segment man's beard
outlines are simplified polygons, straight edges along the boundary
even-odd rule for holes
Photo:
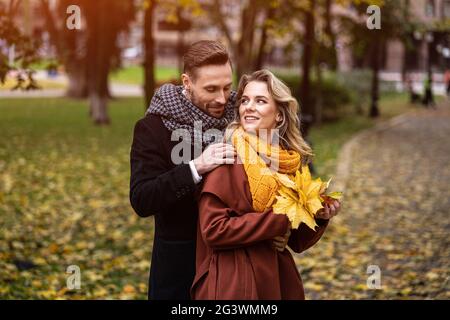
[[[225,109],[225,104],[211,103],[205,103],[200,101],[194,93],[195,92],[191,91],[189,93],[189,97],[190,101],[204,112],[211,116],[216,118],[220,118],[223,116]],[[216,114],[211,114],[209,111],[210,108],[220,108],[218,107],[222,107],[222,111],[220,115]]]

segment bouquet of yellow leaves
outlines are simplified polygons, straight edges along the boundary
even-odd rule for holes
[[[286,214],[291,223],[293,229],[297,229],[302,222],[314,230],[317,225],[315,221],[315,215],[320,209],[324,208],[323,203],[329,203],[335,200],[339,200],[342,196],[342,192],[333,192],[325,194],[329,186],[331,179],[324,183],[320,178],[312,180],[308,167],[303,166],[301,172],[298,170],[292,178],[285,174],[277,173],[277,177],[281,185],[278,191],[273,209],[274,213],[281,214]]]

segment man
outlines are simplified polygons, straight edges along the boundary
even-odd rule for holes
[[[202,175],[222,164],[234,163],[235,152],[232,146],[222,143],[210,144],[213,138],[207,131],[213,129],[224,130],[228,123],[232,119],[236,93],[231,91],[232,81],[232,69],[229,54],[223,45],[214,41],[199,41],[190,46],[183,58],[184,66],[182,77],[182,86],[164,85],[155,93],[145,117],[136,123],[130,157],[131,168],[130,189],[130,203],[140,217],[155,216],[155,231],[149,283],[148,299],[190,299],[189,292],[195,273],[195,254],[197,219],[198,211],[195,194],[198,185],[202,179]],[[173,136],[177,137],[179,132],[183,133],[181,154],[172,152],[179,141],[172,141]],[[200,123],[202,132],[195,129]],[[196,153],[202,153],[197,157],[193,158]],[[187,161],[179,162],[180,157]]]
[[[432,78],[428,77],[424,80],[424,92],[423,105],[428,108],[431,106],[432,108],[436,108],[436,107],[433,94],[432,85]]]

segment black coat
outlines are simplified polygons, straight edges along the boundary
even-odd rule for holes
[[[153,115],[147,115],[135,124],[133,141],[130,156],[131,169],[130,188],[130,202],[137,214],[142,217],[154,216],[155,222],[155,229],[149,283],[149,299],[190,299],[189,292],[195,273],[195,253],[198,210],[196,199],[196,193],[197,187],[193,180],[189,165],[185,163],[175,165],[171,159],[172,148],[180,142],[171,140],[171,133],[164,125],[159,116]],[[194,155],[191,148],[191,160]]]

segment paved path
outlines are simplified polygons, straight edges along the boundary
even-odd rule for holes
[[[379,299],[450,299],[450,150],[450,103],[447,99],[435,110],[420,110],[396,118],[389,122],[361,134],[350,142],[341,156],[340,170],[336,178],[345,193],[344,206],[339,216],[335,218],[324,239],[309,251],[296,258],[305,284],[307,299]],[[368,289],[366,280],[374,272],[367,269],[371,264],[381,271],[381,289]]]
[[[22,91],[18,90],[14,91],[1,89],[0,91],[0,98],[40,98],[61,97],[65,96],[66,89],[62,88],[56,88],[48,89],[35,90],[29,91]],[[138,85],[117,83],[111,83],[110,86],[111,94],[116,97],[143,97],[144,95],[142,87]],[[68,81],[66,76],[62,75],[56,76],[57,77],[48,78],[46,72],[38,71],[35,76],[35,78],[39,85],[39,80],[49,81],[53,82],[62,86],[67,86]]]
[[[40,90],[34,90],[25,92],[21,91],[0,90],[0,98],[41,98],[64,97],[66,90],[64,89],[44,89]],[[136,85],[119,84],[113,83],[110,87],[111,92],[114,97],[143,97],[143,91],[141,87]]]

